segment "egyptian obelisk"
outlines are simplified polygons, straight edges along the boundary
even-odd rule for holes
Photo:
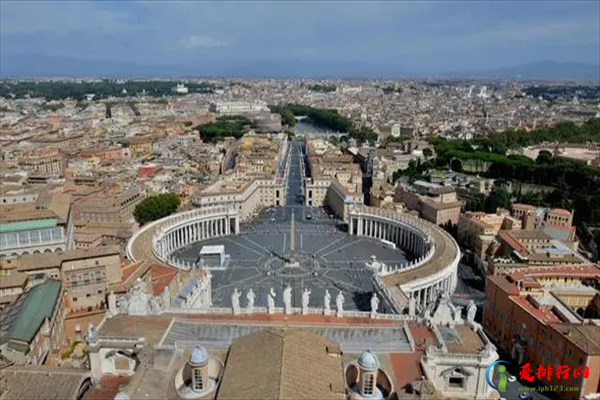
[[[297,267],[299,266],[299,262],[295,260],[295,215],[293,211],[292,213],[291,221],[290,240],[290,254],[289,258],[288,263],[287,265],[291,267]]]

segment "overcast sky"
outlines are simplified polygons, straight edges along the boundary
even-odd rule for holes
[[[600,64],[600,1],[440,1],[365,1],[299,2],[274,0],[265,2],[240,1],[236,2],[148,1],[15,1],[0,0],[0,54],[17,53],[149,64],[245,63],[256,59],[293,61],[299,59],[317,63],[340,62],[362,62],[387,63],[411,70],[469,70],[502,67],[544,60],[567,61]]]

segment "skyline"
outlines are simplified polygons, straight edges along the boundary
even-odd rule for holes
[[[397,73],[443,74],[458,71],[483,71],[551,60],[560,63],[580,63],[600,66],[600,19],[593,17],[600,14],[600,3],[591,1],[447,2],[355,2],[208,2],[110,1],[28,2],[2,1],[0,5],[0,54],[11,68],[19,70],[20,65],[10,65],[11,59],[51,59],[60,65],[70,61],[131,65],[150,68],[160,67],[173,73],[197,70],[200,75],[229,70],[233,67],[242,70],[284,69],[289,65],[297,69],[303,66],[312,73],[349,69],[362,75]]]

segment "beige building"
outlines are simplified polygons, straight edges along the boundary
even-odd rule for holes
[[[456,191],[454,188],[423,181],[415,181],[411,186],[405,185],[398,185],[395,190],[395,202],[404,203],[409,211],[418,211],[421,218],[436,224],[440,225],[448,223],[457,224],[459,219],[461,208],[463,204],[457,197]]]
[[[249,219],[263,207],[285,206],[286,190],[284,177],[282,172],[287,161],[285,157],[289,143],[283,139],[271,138],[263,135],[247,134],[241,139],[237,148],[237,156],[234,170],[224,175],[216,182],[198,192],[192,202],[196,207],[205,207],[213,205],[223,205],[232,204],[238,209],[242,220]]]
[[[514,269],[502,275],[488,276],[486,284],[486,299],[483,317],[483,325],[486,332],[512,359],[518,366],[528,362],[532,367],[540,365],[568,365],[572,370],[586,365],[589,369],[589,376],[584,379],[569,374],[568,378],[561,379],[560,384],[566,387],[577,387],[578,391],[565,391],[561,397],[565,399],[579,399],[583,395],[599,393],[600,385],[600,330],[599,321],[600,315],[597,306],[600,293],[597,289],[600,281],[600,268],[596,265]],[[553,377],[549,380],[542,378],[542,384],[556,385],[558,380]]]
[[[18,270],[29,275],[44,274],[49,277],[62,280],[66,302],[65,306],[68,312],[81,311],[97,308],[102,308],[105,304],[107,285],[120,283],[122,279],[120,251],[119,246],[108,246],[87,250],[73,250],[61,253],[28,255],[20,258]]]
[[[497,236],[498,244],[491,247],[490,252],[490,256],[488,260],[487,271],[489,275],[497,275],[502,274],[509,270],[514,268],[535,267],[550,267],[583,265],[590,264],[588,260],[560,241],[555,239],[543,232],[538,230],[524,230],[508,230],[499,232]]]
[[[485,262],[487,259],[490,248],[500,230],[517,230],[521,229],[521,222],[520,220],[510,216],[508,210],[499,209],[496,214],[487,214],[483,212],[468,212],[461,214],[457,225],[457,238],[460,244],[473,252],[474,260],[481,269],[485,270]]]
[[[362,182],[363,175],[359,165],[354,163],[351,155],[342,154],[339,149],[321,139],[306,141],[306,149],[309,160],[310,176],[305,181],[305,205],[309,207],[316,207],[329,206],[342,220],[347,221],[348,207],[353,204],[364,204],[364,198]]]
[[[153,151],[153,145],[154,139],[152,138],[147,137],[143,138],[136,138],[132,140],[129,144],[130,153],[132,157],[137,158],[152,155]]]
[[[49,148],[47,149],[39,149],[20,157],[18,161],[18,164],[21,169],[31,172],[33,174],[38,174],[46,176],[51,175],[61,175],[67,166],[67,157],[57,149],[53,148]]]
[[[114,188],[78,202],[74,206],[75,220],[78,222],[89,222],[114,223],[131,222],[133,219],[133,213],[135,206],[143,200],[145,195],[134,187],[123,190],[119,188]]]

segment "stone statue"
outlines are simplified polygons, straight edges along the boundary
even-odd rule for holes
[[[168,286],[165,286],[165,288],[162,294],[163,306],[165,310],[169,310],[171,306],[171,301],[170,292]]]
[[[331,296],[328,290],[326,290],[324,297],[324,314],[328,316],[331,310],[330,307]]]
[[[291,314],[292,312],[292,296],[291,291],[292,293],[292,289],[289,284],[284,290],[283,293],[284,310],[285,314]]]
[[[409,300],[409,315],[410,317],[414,317],[416,314],[416,299],[414,295],[411,295],[410,299]]]
[[[477,312],[477,307],[473,300],[470,300],[467,309],[467,321],[470,322],[474,322],[475,317]]]
[[[96,335],[96,331],[94,327],[92,322],[89,322],[88,325],[88,332],[86,338],[87,342],[91,344],[91,343],[95,343],[97,339]]]
[[[308,314],[309,301],[310,299],[311,290],[307,288],[305,288],[302,297],[302,313],[304,314]]]
[[[240,302],[239,297],[240,299],[240,294],[238,291],[237,287],[235,287],[233,292],[231,296],[231,302],[234,315],[238,315],[240,312]]]
[[[268,306],[268,312],[269,314],[273,314],[275,311],[275,301],[276,293],[273,288],[270,288],[270,290],[268,294],[268,300],[267,298]]]
[[[118,314],[118,311],[116,303],[116,296],[113,291],[111,291],[108,296],[108,302],[109,316],[112,316]]]
[[[252,314],[253,312],[255,297],[255,295],[252,289],[253,288],[250,288],[246,295],[247,301],[247,312],[248,314]]]
[[[425,307],[424,311],[424,315],[423,316],[425,320],[429,320],[431,319],[431,315],[432,309],[431,304],[429,304]]]
[[[461,307],[457,306],[455,312],[454,317],[454,321],[455,323],[459,323],[462,322],[462,311],[463,307]]]
[[[379,301],[378,297],[376,293],[373,293],[373,295],[371,299],[371,317],[372,317],[377,314],[378,307],[379,305]]]
[[[338,318],[339,317],[343,315],[343,307],[345,300],[345,299],[341,291],[339,291],[339,293],[336,298],[337,314]]]
[[[130,298],[128,304],[128,311],[129,315],[137,315],[144,316],[149,314],[151,306],[150,301],[150,296],[147,292],[146,285],[144,281],[140,278],[137,278],[130,292]]]

